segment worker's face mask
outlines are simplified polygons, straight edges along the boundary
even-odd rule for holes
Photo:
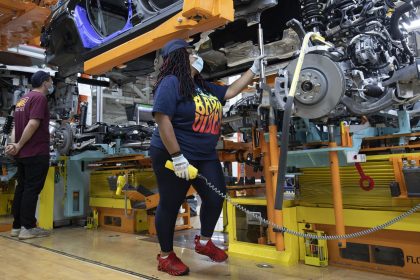
[[[48,87],[48,93],[51,94],[54,92],[54,85],[52,85]]]
[[[52,80],[51,83],[47,88],[48,92],[48,94],[52,94],[54,91],[54,86]]]
[[[203,66],[204,64],[203,59],[199,56],[194,54],[193,57],[196,58],[194,62],[191,65],[192,67],[198,71],[198,73],[201,73],[202,69],[203,71]]]

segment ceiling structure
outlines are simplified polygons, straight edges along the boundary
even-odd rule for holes
[[[35,1],[13,0],[0,0],[0,50],[4,51],[22,44],[26,44],[35,46],[39,46],[40,42],[39,40],[41,29],[45,21],[50,14],[50,7],[56,4],[58,0],[41,0]]]

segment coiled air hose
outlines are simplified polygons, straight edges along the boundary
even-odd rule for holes
[[[268,220],[263,218],[255,213],[248,210],[244,207],[232,201],[232,199],[229,195],[225,194],[210,182],[209,182],[207,178],[200,174],[197,169],[193,166],[189,164],[188,170],[190,179],[198,178],[203,180],[209,188],[217,194],[225,199],[230,203],[236,208],[250,215],[257,220],[261,222],[261,224],[268,225],[281,232],[287,233],[296,236],[309,239],[330,240],[337,240],[355,238],[363,236],[380,230],[386,228],[411,215],[420,209],[420,204],[419,204],[389,221],[375,227],[357,232],[348,234],[340,235],[323,235],[319,236],[314,234],[303,233],[289,229],[283,226],[280,226]],[[165,167],[171,170],[174,170],[173,163],[168,160],[165,165]]]

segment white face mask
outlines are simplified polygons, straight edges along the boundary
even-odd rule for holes
[[[51,86],[48,87],[48,93],[51,94],[54,92],[54,86],[52,83]]]
[[[204,63],[203,60],[200,56],[196,55],[194,55],[192,56],[196,58],[196,59],[192,64],[191,66],[199,72],[197,73],[201,73],[202,69],[203,71],[203,67]]]

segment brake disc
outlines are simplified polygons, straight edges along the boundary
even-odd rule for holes
[[[342,70],[339,65],[327,57],[319,54],[307,54],[305,57],[296,92],[294,101],[295,109],[295,115],[303,118],[314,119],[322,117],[326,115],[330,112],[337,106],[345,92],[345,78]],[[297,59],[289,64],[286,69],[288,70],[290,76],[292,76],[296,67]]]
[[[61,130],[57,131],[57,136],[60,137],[60,140],[57,148],[58,152],[62,155],[68,155],[73,145],[73,132],[71,127],[68,123],[63,127],[59,129]]]

